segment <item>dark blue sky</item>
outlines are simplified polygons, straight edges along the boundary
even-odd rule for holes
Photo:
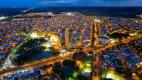
[[[0,7],[32,7],[47,6],[113,6],[111,7],[116,6],[142,6],[142,0],[0,0]]]

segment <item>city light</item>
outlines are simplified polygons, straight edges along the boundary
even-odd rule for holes
[[[112,76],[114,76],[110,73],[109,72],[106,76],[106,78],[112,79]]]
[[[116,40],[110,39],[111,43],[114,43],[115,41]]]
[[[95,16],[84,15],[79,12],[61,12],[61,14],[55,14],[55,15],[51,12],[40,12],[36,13],[27,13],[13,16],[11,21],[8,16],[8,21],[5,18],[7,17],[0,17],[0,19],[4,19],[6,20],[1,20],[0,24],[1,28],[0,29],[1,33],[0,44],[0,60],[1,65],[0,70],[0,80],[2,80],[1,75],[11,72],[12,78],[8,75],[4,76],[9,80],[14,79],[15,77],[23,75],[29,77],[28,75],[43,76],[42,72],[51,78],[60,77],[64,79],[72,80],[76,80],[77,77],[80,80],[80,75],[89,78],[87,80],[90,78],[93,78],[93,80],[103,79],[122,80],[121,78],[128,78],[130,73],[131,77],[137,77],[142,71],[138,70],[142,68],[141,55],[140,50],[141,52],[142,34],[141,36],[142,31],[140,21],[139,19],[135,19],[119,17]],[[36,73],[40,68],[42,70],[37,74],[33,74],[35,69]],[[129,69],[126,68],[130,68],[128,73],[124,73]],[[70,75],[67,77],[64,75]],[[32,69],[34,71],[29,71]],[[125,64],[128,63],[129,65]]]
[[[45,47],[46,47],[47,51],[48,49],[48,48],[52,45],[48,42],[45,43],[41,45]]]
[[[31,33],[30,36],[32,38],[38,38],[38,35],[35,33]]]
[[[48,15],[52,15],[52,12],[48,12]]]
[[[122,77],[123,79],[123,77],[112,71],[109,71],[106,76],[107,79],[120,80]]]
[[[84,72],[91,73],[91,68],[86,68],[85,67]]]
[[[64,55],[68,52],[65,50],[61,50],[60,52],[60,56]]]
[[[55,36],[51,36],[50,39],[51,42],[53,42],[57,41],[57,38]]]
[[[98,19],[94,19],[95,22],[102,22]]]
[[[68,16],[73,16],[75,14],[71,13],[67,13]]]
[[[136,33],[131,33],[128,35],[132,36],[136,36],[138,34]]]
[[[49,17],[50,16],[54,16],[55,15],[51,12],[48,12]]]
[[[142,18],[142,15],[140,15],[140,18]]]
[[[0,20],[6,19],[7,17],[2,16],[1,18],[0,16]]]
[[[137,64],[137,67],[142,68],[142,60],[141,62]]]
[[[81,69],[85,66],[84,65],[81,61],[76,61],[77,66]]]

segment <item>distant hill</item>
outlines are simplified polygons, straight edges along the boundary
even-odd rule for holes
[[[0,16],[3,16],[1,15],[6,16],[11,16],[23,13],[21,11],[26,9],[28,8],[0,8]]]
[[[136,15],[142,14],[142,7],[37,7],[39,8],[35,8],[28,11],[25,13],[29,13],[42,12],[52,12],[56,14],[60,13],[61,12],[80,12],[81,14],[95,16],[110,16],[114,17],[112,16],[118,17],[116,16],[121,17],[135,18],[137,17]],[[0,8],[0,16],[2,15],[6,16],[10,16],[23,13],[22,11],[27,9],[29,8]]]

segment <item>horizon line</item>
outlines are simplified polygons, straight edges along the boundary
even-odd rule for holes
[[[86,8],[91,7],[89,8],[94,7],[99,7],[97,8],[101,7],[105,8],[103,7],[110,8],[114,8],[112,7],[116,8],[120,8],[124,7],[128,8],[131,7],[129,8],[137,7],[141,8],[140,7],[142,8],[142,6],[39,6],[37,7],[0,7],[1,8],[38,8],[47,7],[51,8],[54,7],[52,8],[56,7],[54,8],[60,7],[58,8],[67,7],[80,7],[78,8],[83,7],[88,7]]]

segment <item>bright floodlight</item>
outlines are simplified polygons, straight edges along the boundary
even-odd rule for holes
[[[142,18],[142,15],[140,15],[140,18]]]
[[[108,73],[106,76],[106,78],[112,79],[112,74]]]
[[[1,18],[0,16],[0,20],[2,20],[6,18],[7,17],[2,16]]]
[[[91,69],[90,68],[86,68],[85,67],[84,72],[90,73],[91,71]]]
[[[32,38],[37,38],[39,36],[35,33],[31,33],[30,36]]]
[[[73,14],[71,13],[67,13],[68,16],[73,16]]]
[[[102,22],[98,19],[94,19],[95,22]]]
[[[57,41],[57,38],[55,36],[51,36],[50,39],[51,43],[53,40],[53,42]]]
[[[141,62],[137,64],[137,68],[138,67],[142,68],[142,62]]]
[[[112,43],[116,42],[112,39],[110,39],[111,43]]]
[[[131,33],[128,35],[132,36],[136,36],[138,34],[136,33]]]
[[[115,73],[112,73],[108,72],[106,76],[107,79],[117,80],[121,80],[119,79],[123,77]]]
[[[53,13],[49,12],[47,13],[50,15]]]
[[[60,54],[62,54],[66,53],[66,50],[62,50],[61,49]]]
[[[52,12],[48,12],[48,15],[53,15],[53,13]]]

